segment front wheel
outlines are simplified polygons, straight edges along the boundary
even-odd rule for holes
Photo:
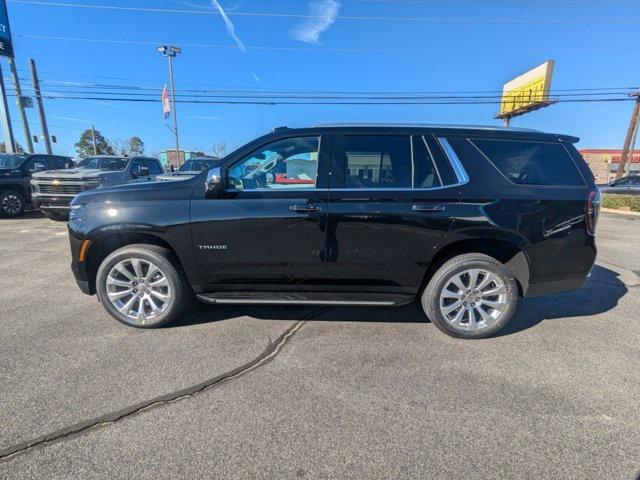
[[[422,296],[423,308],[429,319],[443,332],[453,337],[469,339],[485,338],[494,334],[504,327],[511,319],[517,306],[518,298],[518,290],[516,282],[509,270],[500,262],[493,258],[482,254],[463,254],[449,260],[438,269],[429,282]]]
[[[115,251],[106,257],[98,269],[96,280],[96,287],[99,299],[107,311],[120,322],[139,328],[154,328],[166,325],[174,321],[189,303],[191,296],[191,290],[183,273],[179,270],[171,252],[163,248],[152,245],[137,244],[123,247]]]
[[[11,190],[0,191],[0,213],[2,216],[11,218],[20,216],[24,211],[25,201],[23,197],[18,191]]]

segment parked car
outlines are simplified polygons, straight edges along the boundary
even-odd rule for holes
[[[40,171],[51,169],[64,169],[70,167],[73,163],[71,157],[37,154],[0,154],[0,215],[6,217],[16,217],[22,214],[24,210],[32,201],[29,182],[33,174]]]
[[[145,328],[163,326],[177,319],[194,294],[201,301],[213,304],[300,304],[396,306],[419,299],[428,318],[442,331],[454,337],[480,338],[495,334],[511,320],[519,298],[578,289],[585,283],[596,258],[595,231],[599,208],[599,195],[589,168],[573,145],[577,138],[522,129],[439,126],[350,126],[297,129],[279,128],[228,155],[219,166],[181,182],[122,185],[81,193],[72,201],[69,227],[73,273],[82,292],[97,295],[107,312],[127,325]]]
[[[601,192],[606,193],[610,193],[630,195],[640,195],[640,175],[630,175],[610,182],[606,184],[597,185]]]
[[[134,181],[138,182],[152,180],[158,175],[163,173],[162,165],[156,158],[141,157],[95,156],[83,159],[75,168],[63,170],[47,170],[33,175],[31,182],[31,188],[33,201],[36,207],[41,209],[47,217],[56,220],[67,220],[71,201],[78,193],[99,187],[116,185]]]
[[[199,174],[204,171],[207,171],[216,166],[221,161],[217,158],[211,157],[199,157],[188,160],[181,165],[179,169],[173,172],[163,174],[156,177],[156,180],[160,180],[164,181],[171,180],[184,180]]]

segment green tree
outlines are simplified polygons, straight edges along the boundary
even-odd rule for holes
[[[113,155],[114,151],[102,134],[96,129],[95,134],[96,152],[94,152],[94,143],[91,129],[87,129],[82,132],[79,140],[75,145],[79,158],[85,158],[93,155],[96,153],[99,155]]]
[[[16,152],[17,153],[24,153],[24,149],[20,144],[16,142],[15,144]],[[0,142],[0,153],[6,153],[7,151],[5,142]]]
[[[131,156],[144,155],[145,152],[145,148],[143,140],[140,137],[134,136],[127,141],[127,150],[129,155]]]

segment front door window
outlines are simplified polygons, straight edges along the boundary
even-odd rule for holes
[[[230,189],[238,191],[259,190],[294,190],[315,188],[318,174],[318,155],[320,143],[320,137],[300,137],[281,140],[269,144],[241,160],[230,168],[228,175]]]

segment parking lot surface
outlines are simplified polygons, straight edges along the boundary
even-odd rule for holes
[[[95,298],[80,294],[71,275],[66,226],[32,213],[16,220],[0,220],[0,458],[0,478],[365,478],[579,478],[636,479],[640,468],[640,216],[602,214],[598,234],[599,257],[591,278],[583,290],[523,300],[512,323],[497,337],[476,342],[447,338],[425,319],[417,303],[401,308],[327,308],[217,307],[197,305],[187,311],[176,327],[147,331],[129,328],[108,317]]]

